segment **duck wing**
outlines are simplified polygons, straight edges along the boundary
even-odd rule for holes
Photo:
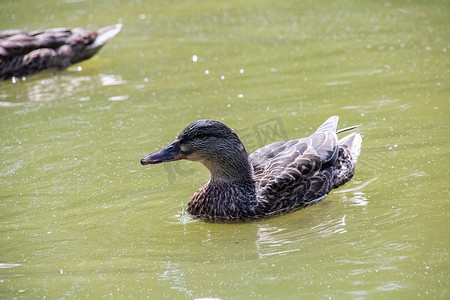
[[[4,59],[10,59],[17,56],[23,56],[34,50],[46,48],[49,49],[56,49],[65,44],[70,36],[72,35],[72,30],[61,28],[55,28],[39,31],[27,32],[19,30],[8,30],[0,32],[0,57]]]
[[[273,205],[277,205],[277,209],[283,209],[293,205],[301,207],[310,202],[325,195],[331,190],[332,182],[332,174],[328,167],[333,165],[337,158],[338,154],[338,142],[336,130],[339,117],[335,116],[330,118],[321,125],[314,134],[306,138],[282,142],[277,142],[266,146],[252,153],[249,157],[254,169],[254,174],[257,186],[259,196]]]

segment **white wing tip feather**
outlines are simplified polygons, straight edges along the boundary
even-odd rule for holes
[[[339,140],[339,145],[344,145],[344,144],[348,146],[351,154],[354,161],[354,163],[356,163],[359,157],[361,150],[362,138],[361,134],[357,133],[353,133],[351,134],[346,136]]]

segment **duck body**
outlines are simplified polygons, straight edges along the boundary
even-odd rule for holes
[[[142,165],[185,159],[202,162],[211,171],[211,179],[192,196],[188,205],[188,213],[197,218],[213,221],[222,221],[245,220],[270,216],[285,212],[297,210],[317,202],[322,199],[334,188],[341,186],[353,177],[357,160],[360,152],[362,139],[360,134],[354,133],[338,140],[336,132],[338,120],[337,116],[330,118],[310,137],[294,140],[277,142],[266,146],[248,155],[243,144],[232,130],[220,122],[208,120],[202,120],[192,123],[182,131],[176,140],[164,149],[141,160]]]
[[[122,25],[117,24],[101,28],[96,31],[91,31],[81,28],[70,29],[60,28],[49,29],[42,31],[25,32],[20,30],[12,30],[0,31],[0,80],[5,80],[14,77],[21,77],[31,75],[46,69],[64,69],[72,65],[90,58],[96,54],[106,42],[120,32]]]

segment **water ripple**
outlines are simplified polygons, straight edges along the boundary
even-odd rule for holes
[[[0,269],[4,269],[17,267],[21,266],[21,264],[5,263],[0,263]]]

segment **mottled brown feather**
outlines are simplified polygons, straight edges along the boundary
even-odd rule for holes
[[[71,29],[57,28],[40,31],[26,32],[18,30],[12,30],[0,31],[0,80],[4,80],[13,77],[20,77],[30,75],[46,69],[64,69],[71,65],[82,61],[88,59],[97,53],[107,40],[111,38],[120,31],[122,25],[118,24],[99,29],[98,31],[90,31],[80,28]]]

